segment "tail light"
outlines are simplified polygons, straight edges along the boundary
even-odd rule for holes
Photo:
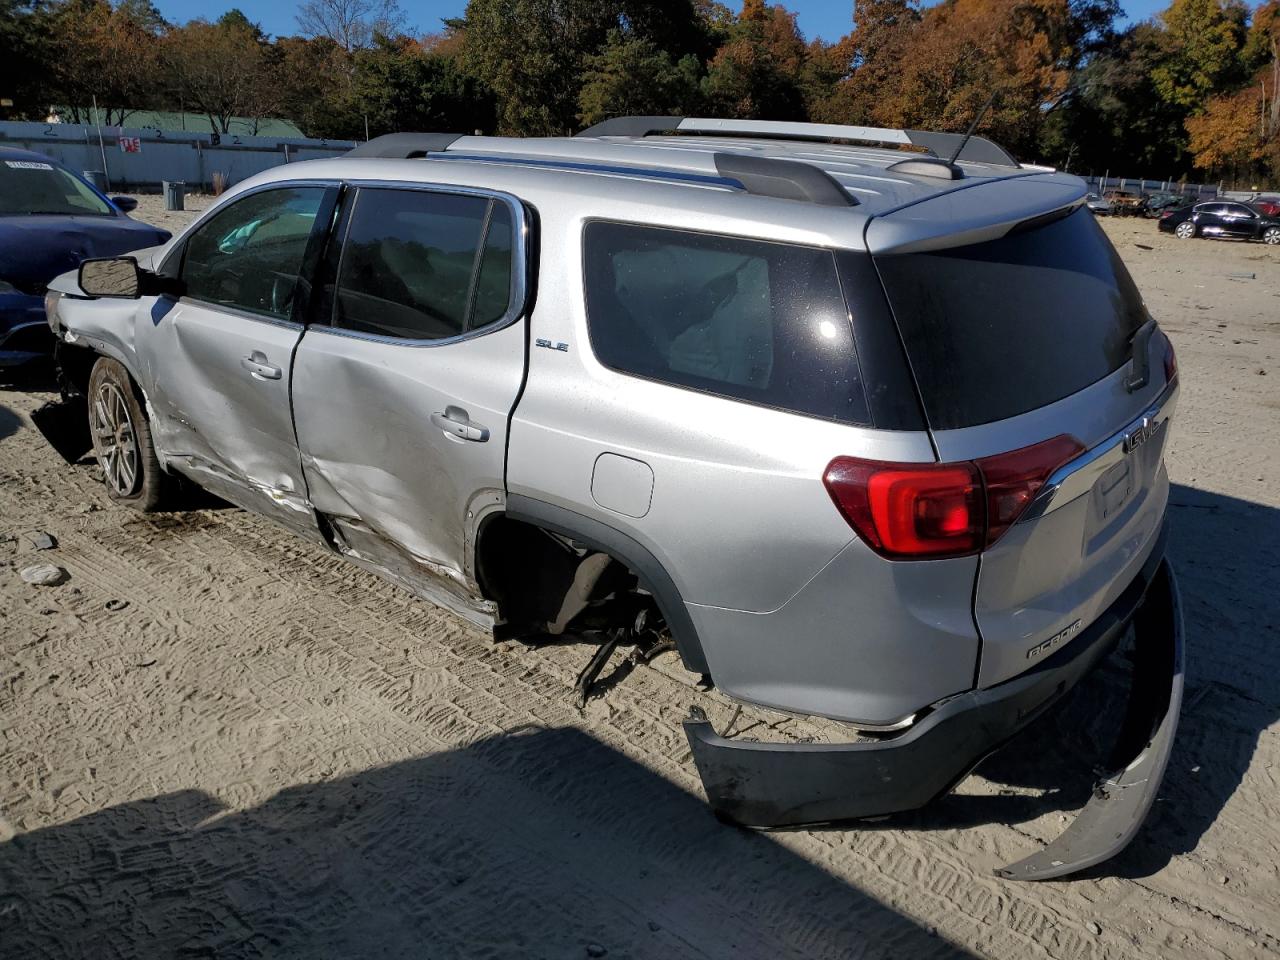
[[[1165,335],[1165,351],[1163,360],[1166,383],[1172,382],[1177,374],[1177,362],[1175,350],[1170,339]]]
[[[1074,437],[1064,435],[1001,455],[954,463],[894,463],[839,456],[828,465],[823,482],[838,510],[863,540],[878,553],[889,558],[937,558],[970,555],[992,546],[1019,518],[1053,472],[1085,450]]]
[[[1160,215],[1160,219],[1165,219],[1171,216],[1174,212],[1172,209],[1163,211]]]

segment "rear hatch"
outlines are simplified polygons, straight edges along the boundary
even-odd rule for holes
[[[1018,674],[1078,635],[1130,585],[1159,540],[1169,491],[1163,456],[1177,391],[1171,348],[1146,311],[1136,287],[1105,234],[1082,204],[1085,185],[1074,178],[1048,175],[973,186],[872,221],[866,235],[901,333],[940,461],[977,463],[986,499],[988,527],[974,594],[974,617],[983,641],[977,682],[984,687]]]

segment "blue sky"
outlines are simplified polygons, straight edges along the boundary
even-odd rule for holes
[[[285,0],[241,0],[237,3],[223,0],[159,0],[155,4],[169,21],[181,22],[201,16],[213,19],[233,6],[239,6],[250,19],[259,22],[266,32],[275,35],[289,35],[297,32],[294,17],[296,5]],[[852,0],[791,0],[784,4],[798,13],[799,23],[807,38],[819,37],[834,41],[849,31],[851,23]],[[441,17],[458,16],[465,7],[465,0],[442,0],[426,4],[402,0],[402,5],[408,13],[412,32],[433,32],[439,28]],[[1121,0],[1123,8],[1130,19],[1137,20],[1148,18],[1168,5],[1168,0]]]

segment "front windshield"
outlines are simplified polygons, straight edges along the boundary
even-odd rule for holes
[[[0,162],[0,216],[29,215],[111,215],[113,209],[84,182],[50,162],[31,159],[5,159]]]

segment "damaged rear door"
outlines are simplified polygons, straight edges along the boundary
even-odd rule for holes
[[[188,236],[179,255],[184,294],[177,302],[161,299],[151,308],[152,329],[140,331],[139,350],[167,461],[215,493],[246,508],[268,516],[303,534],[319,536],[313,513],[309,506],[291,415],[289,391],[294,351],[303,331],[301,317],[309,289],[310,260],[316,259],[338,195],[336,185],[303,184],[254,191],[220,208]]]
[[[349,187],[320,276],[314,313],[296,354],[293,390],[295,424],[310,496],[342,553],[480,624],[491,623],[492,613],[467,572],[475,525],[489,507],[504,502],[507,423],[524,379],[527,334],[523,322],[525,279],[523,206],[509,195],[452,187],[371,185]]]

